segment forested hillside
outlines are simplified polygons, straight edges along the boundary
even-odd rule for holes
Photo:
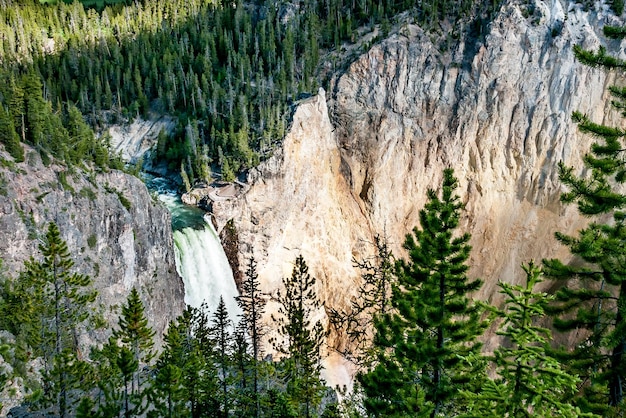
[[[255,257],[248,258],[238,302],[243,315],[229,319],[223,299],[215,310],[189,308],[168,326],[159,351],[136,284],[124,302],[104,311],[96,305],[92,278],[75,269],[74,259],[79,249],[69,247],[55,221],[38,232],[32,220],[32,235],[39,238],[39,249],[15,276],[0,270],[0,382],[5,398],[21,402],[14,415],[98,417],[249,417],[382,417],[623,416],[625,407],[626,287],[624,254],[626,198],[619,187],[625,182],[623,129],[600,125],[575,112],[575,123],[599,139],[585,156],[583,176],[561,163],[558,178],[567,191],[561,199],[595,220],[575,234],[557,233],[557,238],[578,261],[573,267],[556,259],[524,263],[525,284],[497,283],[503,306],[475,301],[485,282],[470,275],[471,235],[464,231],[465,192],[451,168],[443,170],[442,183],[426,191],[424,208],[412,207],[420,222],[403,238],[405,256],[392,254],[386,237],[375,236],[375,258],[351,259],[362,275],[353,303],[340,309],[324,305],[317,290],[329,291],[328,283],[318,284],[302,254],[291,260],[291,275],[275,277],[281,289],[272,294],[262,293]],[[471,47],[479,44],[500,1],[456,0],[343,2],[339,0],[228,2],[197,0],[92,1],[74,2],[0,0],[0,141],[10,156],[0,159],[0,167],[17,174],[37,160],[35,152],[24,153],[23,143],[40,154],[43,165],[110,173],[124,164],[108,149],[107,125],[163,113],[177,118],[176,132],[160,135],[155,156],[184,179],[207,181],[216,173],[228,181],[272,155],[286,135],[295,104],[346,68],[349,48],[372,46],[359,40],[366,33],[377,43],[404,23],[421,24],[419,32],[442,52],[455,47],[455,39],[463,37]],[[324,386],[322,360],[333,349],[353,362],[357,384],[350,394]],[[623,60],[577,48],[578,57],[588,65],[626,68]],[[107,329],[110,338],[85,351],[77,331]],[[490,326],[506,342],[485,355],[481,340]],[[574,331],[577,339],[573,346],[552,346],[553,333]],[[535,22],[535,2],[521,0],[519,19]],[[122,192],[107,184],[102,187],[128,211],[132,205]],[[554,294],[537,290],[543,275],[559,281]],[[340,346],[327,341],[330,327],[351,343]],[[615,86],[616,108],[625,108],[626,90]],[[97,198],[89,185],[77,194],[89,205]],[[367,202],[372,183],[366,178],[356,196]],[[287,201],[303,214],[308,201]],[[616,28],[606,31],[608,37],[622,37],[625,32]],[[86,239],[88,247],[99,246],[96,234]],[[104,323],[103,313],[118,318],[114,325]],[[136,230],[124,230],[133,248]],[[9,196],[3,171],[0,194]],[[610,3],[619,15],[624,4],[617,0]],[[264,316],[268,302],[279,308]],[[77,193],[64,184],[69,201]],[[17,201],[1,210],[22,209]],[[454,62],[452,72],[470,63]],[[58,181],[68,183],[64,169]],[[552,27],[550,39],[560,36]]]
[[[168,161],[171,170],[184,172],[193,180],[209,180],[213,169],[228,180],[267,157],[281,140],[288,124],[291,105],[300,95],[313,92],[342,61],[341,54],[327,55],[332,51],[340,51],[343,42],[355,42],[362,33],[379,28],[379,35],[385,36],[401,11],[409,11],[401,19],[423,23],[440,33],[440,23],[462,23],[444,37],[446,46],[465,31],[475,31],[477,37],[499,2],[455,1],[424,1],[416,8],[412,2],[348,2],[336,1],[228,3],[202,0],[160,2],[145,1],[127,6],[119,4],[100,9],[87,8],[77,2],[71,4],[43,5],[36,1],[6,1],[0,11],[0,31],[3,40],[0,52],[4,85],[0,86],[1,102],[10,113],[12,126],[5,122],[7,132],[14,129],[20,139],[41,148],[39,120],[58,125],[49,114],[69,116],[74,107],[83,113],[94,129],[154,112],[178,115],[178,130],[171,136],[161,136],[156,157]],[[41,84],[43,99],[39,105],[17,107],[10,104],[20,100],[22,88],[30,95],[39,95]],[[51,142],[67,142],[50,130]],[[15,135],[7,134],[6,142],[15,143]],[[324,64],[324,72],[319,66],[321,58]]]

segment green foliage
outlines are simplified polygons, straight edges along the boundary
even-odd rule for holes
[[[583,331],[584,339],[570,349],[565,347],[557,353],[567,362],[571,373],[579,375],[584,382],[583,395],[577,399],[577,403],[583,410],[605,415],[618,414],[623,411],[626,367],[625,349],[626,345],[626,324],[624,308],[626,304],[626,262],[623,249],[626,242],[625,214],[626,200],[622,187],[626,180],[626,171],[624,167],[624,138],[626,134],[621,128],[594,123],[585,115],[575,111],[573,118],[581,131],[593,135],[596,139],[589,153],[582,158],[586,170],[581,174],[563,164],[559,164],[559,178],[569,190],[560,197],[564,203],[575,203],[580,214],[591,217],[591,222],[574,236],[556,232],[556,237],[575,257],[575,262],[567,266],[559,260],[544,260],[545,275],[564,283],[557,292],[555,301],[549,308],[549,312],[555,316],[554,327],[561,331]],[[576,47],[574,52],[584,64],[614,68],[623,68],[624,62],[607,54],[603,47],[596,53]],[[611,90],[614,99],[613,106],[624,113],[625,90],[614,86]],[[609,37],[621,38],[625,35],[622,29],[604,28]]]
[[[220,301],[213,317],[212,327],[210,329],[210,336],[214,350],[213,355],[218,372],[220,392],[217,397],[219,401],[222,414],[227,416],[232,404],[232,396],[229,388],[231,384],[231,380],[229,371],[231,364],[230,354],[232,345],[232,324],[228,317],[228,313],[222,297],[220,297]]]
[[[250,345],[252,349],[252,372],[253,376],[252,399],[252,415],[258,417],[260,412],[259,365],[262,350],[261,343],[261,339],[264,335],[264,331],[262,323],[262,318],[265,308],[266,301],[263,294],[260,289],[260,284],[257,271],[257,265],[254,257],[250,257],[241,288],[241,294],[236,297],[237,302],[243,313],[241,320],[241,324],[245,330],[250,339]]]
[[[97,237],[95,234],[91,234],[87,239],[87,243],[89,247],[89,248],[94,249],[97,243]]]
[[[3,196],[8,196],[8,182],[6,178],[5,177],[4,173],[0,173],[0,195]]]
[[[153,338],[155,333],[148,324],[148,321],[145,315],[143,303],[140,298],[137,289],[133,288],[129,294],[126,303],[121,309],[121,315],[118,321],[118,328],[114,333],[115,338],[117,338],[122,345],[127,347],[133,354],[135,360],[141,365],[149,364],[154,356],[153,348],[154,344]]]
[[[79,110],[73,105],[62,106],[59,97],[55,108],[45,95],[40,73],[33,71],[21,74],[14,70],[0,68],[0,140],[16,162],[24,161],[24,152],[20,141],[27,143],[39,150],[44,165],[48,166],[50,162],[49,154],[69,165],[81,165],[94,162],[97,167],[104,169],[118,163],[109,154],[108,146],[95,136],[92,129],[88,126]]]
[[[0,32],[6,36],[0,47],[0,58],[8,79],[26,68],[32,76],[34,90],[45,84],[45,100],[20,100],[18,91],[6,96],[21,106],[5,103],[13,114],[17,134],[25,141],[54,146],[50,153],[61,160],[93,159],[100,168],[108,167],[105,147],[91,146],[82,125],[73,123],[76,109],[88,116],[95,127],[124,118],[147,117],[151,110],[177,116],[179,126],[174,134],[161,139],[157,154],[176,171],[185,160],[191,183],[209,178],[210,162],[218,162],[224,178],[230,179],[269,156],[283,137],[290,115],[290,104],[302,93],[314,93],[321,83],[319,62],[324,50],[342,49],[342,43],[356,41],[357,29],[372,31],[378,24],[384,34],[393,30],[397,14],[408,11],[405,16],[428,28],[438,31],[440,22],[450,21],[459,33],[485,26],[501,2],[431,0],[419,2],[366,0],[355,2],[314,0],[298,7],[269,1],[224,3],[204,0],[189,0],[126,2],[93,0],[70,4],[58,2],[53,6],[41,6],[32,1],[6,0],[0,14]],[[66,104],[65,127],[74,131],[65,135],[54,117],[60,102]],[[42,141],[46,134],[56,140]],[[196,131],[188,136],[189,125]],[[95,6],[100,13],[88,8]]]
[[[554,416],[575,418],[585,416],[597,416],[592,414],[582,414],[580,410],[571,403],[578,390],[579,378],[568,372],[562,363],[550,354],[549,344],[552,339],[551,331],[547,328],[537,325],[537,321],[545,316],[545,308],[555,296],[533,291],[536,285],[541,282],[541,270],[531,262],[527,265],[522,267],[526,273],[526,286],[513,285],[503,282],[498,284],[506,298],[503,310],[494,310],[503,321],[497,334],[506,338],[503,344],[495,350],[491,360],[497,378],[488,380],[477,393],[466,392],[462,393],[469,399],[468,412],[462,416],[475,417],[554,417]]]
[[[50,406],[59,416],[67,416],[75,407],[78,401],[77,395],[84,391],[92,373],[91,368],[80,356],[80,348],[78,344],[78,332],[91,324],[95,316],[92,306],[97,293],[90,289],[91,279],[87,276],[72,272],[74,264],[66,243],[61,238],[57,225],[51,222],[39,248],[43,258],[39,261],[33,258],[26,262],[18,280],[6,279],[2,287],[0,310],[3,315],[2,328],[9,331],[15,336],[14,355],[14,368],[22,369],[28,361],[40,357],[43,362],[42,375],[43,379],[42,396],[33,403],[37,406]],[[27,388],[36,393],[40,390],[38,382],[30,380],[24,371]]]
[[[180,173],[185,189],[186,192],[190,192],[192,188],[189,177],[185,169],[184,164],[185,163],[181,162]]]
[[[183,382],[183,375],[182,370],[172,363],[162,364],[158,369],[152,385],[152,392],[154,396],[152,403],[154,409],[147,413],[149,417],[165,417],[169,418],[187,416],[188,412],[186,410],[184,401],[185,399],[185,388]]]
[[[13,158],[16,162],[20,162],[24,161],[24,152],[10,114],[3,106],[0,106],[0,143],[4,144],[6,150]]]
[[[127,416],[144,413],[148,406],[146,402],[147,394],[145,384],[146,377],[142,373],[142,369],[150,364],[154,356],[153,348],[154,344],[154,332],[148,324],[144,311],[144,307],[136,288],[133,288],[127,298],[126,304],[122,306],[117,328],[114,332],[109,342],[101,352],[93,353],[101,362],[101,368],[109,378],[101,381],[100,388],[108,401],[104,408],[114,411],[122,411]]]
[[[612,0],[610,3],[612,9],[617,16],[623,15],[622,14],[624,10],[624,0]]]
[[[104,187],[107,192],[115,194],[124,208],[129,211],[131,209],[132,205],[130,201],[122,192],[107,184]]]
[[[75,191],[68,181],[67,178],[68,171],[60,171],[56,174],[60,184],[64,190],[68,191],[74,195]]]
[[[321,321],[312,322],[310,317],[322,306],[315,291],[315,278],[310,275],[304,258],[300,255],[296,259],[291,278],[283,278],[284,292],[279,292],[278,299],[279,304],[278,317],[271,316],[277,325],[281,339],[274,338],[270,341],[277,352],[285,356],[282,362],[281,376],[286,386],[286,394],[290,403],[300,416],[309,417],[315,415],[323,394],[324,386],[320,378],[321,364],[321,357],[320,348],[325,336],[325,331]]]
[[[606,53],[606,49],[604,47],[600,47],[596,53],[584,49],[578,45],[574,45],[574,52],[577,59],[584,64],[589,66],[596,67],[602,66],[608,68],[622,68],[626,67],[626,63],[622,60],[614,57]]]
[[[370,371],[357,375],[364,392],[364,404],[369,413],[375,416],[452,416],[463,407],[458,395],[459,390],[476,390],[484,377],[484,370],[480,361],[469,363],[462,359],[479,355],[481,345],[477,340],[488,323],[481,319],[483,310],[468,297],[481,286],[481,280],[471,280],[465,275],[468,267],[465,263],[470,254],[469,235],[456,233],[463,206],[454,192],[458,184],[451,169],[445,169],[441,197],[432,189],[428,191],[428,203],[420,212],[420,222],[422,229],[414,228],[412,235],[407,235],[405,245],[410,257],[409,261],[399,260],[397,264],[398,283],[394,284],[391,302],[393,309],[377,318],[375,325],[374,345],[378,348],[376,361]]]
[[[126,210],[130,210],[132,206],[131,202],[122,194],[122,192],[117,191],[116,193],[120,202],[122,205]]]
[[[79,192],[79,194],[80,196],[88,199],[91,201],[95,201],[97,197],[95,193],[91,188],[87,187],[83,187]]]

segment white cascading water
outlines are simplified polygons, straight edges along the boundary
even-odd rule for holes
[[[174,231],[174,237],[177,269],[185,283],[185,303],[194,307],[199,307],[205,300],[212,313],[218,305],[221,295],[232,320],[235,320],[240,311],[234,298],[238,295],[231,269],[216,232],[211,224],[207,223],[204,229],[185,228],[181,230]]]
[[[199,308],[203,302],[207,303],[209,312],[214,313],[219,303],[220,296],[223,298],[231,320],[236,323],[241,312],[236,302],[235,298],[238,294],[231,269],[218,236],[212,224],[206,221],[202,210],[184,205],[176,194],[168,190],[167,186],[158,179],[153,179],[149,187],[159,192],[159,198],[169,210],[172,216],[173,237],[175,246],[176,265],[178,273],[183,279],[185,291],[185,303],[193,307]]]

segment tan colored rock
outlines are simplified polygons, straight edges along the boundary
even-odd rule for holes
[[[256,255],[263,289],[273,294],[281,285],[281,277],[289,275],[296,255],[303,254],[318,282],[318,292],[328,307],[345,306],[357,291],[358,275],[350,260],[369,254],[374,233],[388,236],[396,255],[405,255],[401,247],[405,234],[418,224],[418,214],[425,201],[427,188],[438,188],[444,167],[453,167],[461,185],[459,193],[467,204],[461,229],[472,234],[471,276],[486,280],[477,298],[499,302],[496,281],[519,282],[524,272],[518,267],[526,261],[548,257],[568,258],[568,253],[553,237],[555,231],[574,233],[586,223],[572,207],[563,207],[558,200],[562,189],[556,168],[560,160],[581,170],[581,159],[593,139],[578,132],[569,115],[577,109],[598,122],[622,122],[620,115],[609,111],[606,89],[616,76],[578,64],[571,50],[576,43],[591,49],[601,44],[601,27],[611,19],[603,14],[582,12],[580,5],[556,0],[535,2],[542,13],[538,22],[524,17],[517,5],[505,5],[493,22],[483,44],[462,43],[454,52],[443,53],[419,27],[408,25],[357,59],[333,84],[333,96],[327,99],[323,91],[299,105],[282,149],[249,175],[250,190],[235,201],[215,203],[213,208],[219,228],[233,218],[240,237],[241,259]],[[326,363],[332,369],[328,379],[341,379],[340,359],[333,357]]]

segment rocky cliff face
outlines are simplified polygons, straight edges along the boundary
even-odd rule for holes
[[[569,116],[575,109],[587,114],[595,121],[603,122],[607,109],[606,86],[612,82],[603,71],[588,68],[575,61],[571,48],[577,43],[594,49],[601,43],[598,34],[606,20],[602,14],[582,12],[579,5],[554,0],[547,2],[535,1],[535,14],[526,18],[521,7],[516,5],[504,6],[475,55],[468,59],[464,43],[453,53],[442,55],[419,28],[408,26],[358,59],[337,81],[331,106],[337,121],[335,137],[341,150],[352,194],[358,196],[372,228],[379,232],[383,229],[399,244],[403,235],[418,222],[417,213],[424,203],[426,188],[439,185],[443,167],[453,167],[461,183],[460,193],[467,204],[465,228],[473,235],[472,274],[486,278],[481,297],[493,295],[497,279],[513,281],[523,275],[518,266],[526,260],[566,255],[553,238],[554,231],[573,232],[583,224],[572,208],[564,208],[558,200],[561,189],[556,168],[558,161],[580,167],[582,155],[588,150],[591,137],[579,134]]]
[[[318,280],[318,291],[327,306],[344,306],[355,294],[359,277],[350,260],[369,254],[374,233],[389,237],[395,254],[403,256],[403,236],[418,224],[418,212],[424,205],[427,188],[438,188],[444,167],[453,167],[460,182],[459,194],[467,205],[462,228],[472,234],[471,276],[484,278],[485,284],[477,297],[498,301],[496,281],[516,282],[522,278],[521,263],[546,257],[567,258],[567,251],[552,238],[555,231],[573,233],[585,223],[572,207],[563,207],[558,200],[561,189],[556,168],[558,161],[580,168],[582,155],[588,150],[592,138],[579,133],[569,117],[575,109],[587,114],[596,122],[620,122],[619,114],[608,112],[607,86],[615,81],[613,74],[580,65],[571,52],[576,43],[592,49],[605,42],[600,29],[613,18],[606,10],[586,12],[572,2],[553,0],[505,4],[479,45],[464,39],[454,51],[442,53],[421,28],[406,24],[396,34],[371,48],[335,79],[328,98],[323,92],[299,105],[282,150],[250,175],[251,189],[237,201],[216,203],[213,208],[220,227],[233,218],[241,241],[242,259],[253,253],[259,262],[262,285],[270,293],[280,286],[281,277],[289,274],[296,255],[302,253]],[[535,5],[533,14],[528,15],[528,4]]]
[[[0,255],[7,273],[15,275],[30,256],[39,257],[37,239],[45,234],[49,222],[56,222],[73,256],[76,270],[91,276],[99,293],[97,303],[101,304],[105,318],[113,325],[117,324],[118,307],[124,303],[129,292],[134,286],[138,289],[146,309],[146,313],[159,341],[169,322],[177,317],[184,308],[182,282],[175,269],[170,216],[166,209],[154,201],[142,182],[135,177],[116,171],[100,174],[85,174],[79,170],[72,175],[63,167],[53,165],[45,168],[35,150],[27,150],[26,162],[18,164],[8,163],[9,157],[1,151],[0,178]],[[90,333],[84,336],[83,344],[101,341],[107,337],[106,333]]]

